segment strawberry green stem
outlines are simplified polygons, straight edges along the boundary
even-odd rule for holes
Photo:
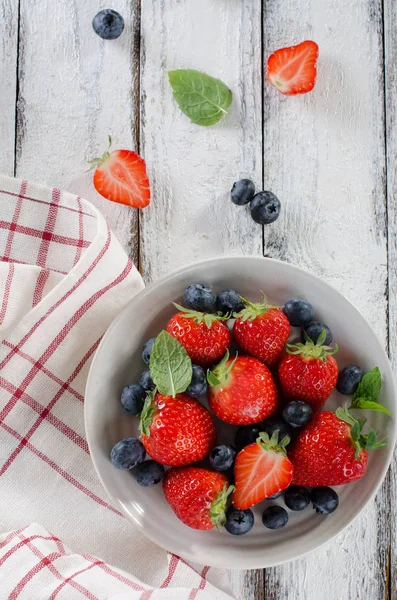
[[[244,308],[238,313],[234,313],[233,316],[242,320],[242,321],[253,320],[259,316],[263,315],[270,309],[276,309],[280,307],[268,304],[266,295],[263,293],[263,301],[258,303],[253,303],[247,299],[240,296],[240,298],[244,304]]]
[[[352,441],[356,450],[355,458],[359,460],[362,450],[367,450],[367,451],[384,447],[387,443],[385,438],[378,440],[377,437],[377,433],[372,427],[367,434],[363,434],[362,430],[366,422],[366,418],[360,419],[356,419],[347,408],[343,408],[339,407],[335,412],[336,416],[342,421],[348,424],[351,428],[350,433]]]
[[[219,529],[225,525],[226,521],[226,507],[228,496],[235,490],[235,486],[227,486],[226,482],[221,492],[220,491],[213,501],[211,505],[209,513],[210,513],[211,521],[216,528]]]
[[[89,170],[93,170],[100,166],[110,158],[110,150],[112,143],[112,139],[110,135],[108,135],[108,138],[109,142],[107,150],[103,153],[101,157],[98,157],[90,160],[87,162],[91,165]]]
[[[192,319],[198,324],[199,324],[204,322],[209,329],[214,322],[228,320],[230,317],[230,315],[223,315],[220,313],[214,314],[198,312],[184,307],[176,303],[173,303],[178,310],[183,313],[184,317]]]
[[[227,349],[226,353],[218,365],[212,371],[208,370],[207,373],[207,380],[210,386],[213,387],[217,386],[227,381],[231,373],[238,356],[237,354],[233,361],[228,365],[227,364],[229,360],[230,355]]]
[[[141,435],[150,436],[150,428],[153,420],[154,414],[157,409],[157,405],[155,401],[156,390],[147,392],[147,394],[140,418],[139,428]]]
[[[294,344],[287,344],[286,352],[291,355],[300,355],[307,359],[316,358],[325,361],[327,356],[333,356],[338,350],[338,345],[332,346],[334,347],[323,345],[326,337],[326,330],[322,329],[316,343],[304,332],[306,342],[304,344],[299,342]]]
[[[265,432],[261,432],[257,438],[256,442],[263,450],[268,451],[270,450],[283,455],[283,456],[287,456],[286,447],[290,442],[289,436],[283,437],[279,443],[279,430],[275,430],[270,439],[269,435]]]

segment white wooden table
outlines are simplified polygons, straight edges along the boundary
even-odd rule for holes
[[[112,0],[109,5],[125,16],[126,28],[119,40],[104,42],[92,32],[91,20],[104,3],[93,0],[0,0],[0,172],[40,181],[79,193],[95,203],[102,211],[148,282],[180,266],[209,256],[234,253],[261,254],[299,264],[324,278],[351,299],[371,322],[396,363],[397,341],[397,212],[394,198],[397,184],[397,12],[396,0],[171,0]],[[397,600],[397,484],[395,463],[378,497],[346,532],[320,551],[300,561],[264,571],[234,572],[231,576],[237,598],[261,600]],[[147,160],[153,195],[151,206],[142,213],[101,199],[93,189],[85,162],[104,150],[110,132],[117,147],[136,148]],[[232,112],[219,125],[206,129],[191,124],[173,102],[166,71],[175,68],[197,68],[222,79],[234,92]],[[320,45],[318,81],[313,93],[294,98],[280,96],[263,78],[264,64],[271,50],[312,38]],[[263,230],[228,200],[228,190],[239,176],[251,176],[259,187],[272,190],[280,199],[284,210],[279,220]]]

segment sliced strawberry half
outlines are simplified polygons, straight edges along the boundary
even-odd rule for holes
[[[317,70],[316,66],[319,50],[317,43],[307,40],[297,45],[276,50],[268,59],[266,76],[271,84],[281,93],[285,95],[293,95],[306,93],[311,91],[314,87],[316,80]]]
[[[264,499],[285,489],[290,485],[293,477],[293,467],[291,461],[287,458],[285,447],[290,441],[287,436],[278,443],[279,432],[277,430],[270,439],[267,433],[262,433],[256,442],[245,447],[236,457],[234,473],[235,477],[235,489],[232,499],[235,507],[242,510],[246,510]]]
[[[91,168],[95,170],[93,178],[94,187],[102,196],[111,201],[124,204],[136,208],[145,208],[150,202],[150,190],[145,161],[135,152],[128,150],[115,150],[110,153],[111,139],[109,136],[109,146],[107,150],[100,158],[91,160]]]

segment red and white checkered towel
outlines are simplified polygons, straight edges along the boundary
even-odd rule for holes
[[[102,335],[117,313],[143,286],[142,280],[99,212],[89,203],[75,195],[0,176],[0,532],[15,530],[0,537],[0,600],[17,598],[21,600],[133,598],[212,599],[224,600],[230,596],[220,589],[227,589],[225,574],[207,567],[196,570],[179,558],[168,554],[147,540],[109,503],[93,469],[84,433],[83,396],[89,364]],[[64,544],[73,549],[73,555]]]

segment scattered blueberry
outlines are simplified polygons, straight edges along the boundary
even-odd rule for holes
[[[187,306],[196,311],[211,313],[215,311],[216,307],[216,296],[212,289],[202,284],[191,284],[184,290],[184,299]]]
[[[155,385],[151,377],[150,371],[151,370],[147,369],[142,372],[142,373],[139,380],[139,384],[142,386],[145,391],[152,391],[155,389]]]
[[[244,307],[243,303],[238,292],[234,290],[228,289],[230,290],[224,290],[218,294],[217,301],[217,310],[223,314],[231,314],[240,312]]]
[[[293,428],[281,418],[273,418],[275,419],[270,419],[260,424],[259,431],[267,432],[270,438],[277,429],[279,432],[279,442],[287,435],[291,440],[293,436]]]
[[[357,388],[360,382],[364,375],[364,371],[360,367],[353,365],[348,365],[342,369],[339,373],[336,388],[341,394],[348,395],[353,395]]]
[[[201,366],[192,364],[192,379],[190,384],[186,391],[188,395],[194,398],[198,398],[207,392],[208,386],[205,372]]]
[[[238,451],[250,444],[255,442],[259,436],[260,432],[265,430],[258,425],[252,425],[250,426],[242,426],[237,429],[235,436],[235,445]]]
[[[275,530],[283,527],[287,524],[288,520],[288,515],[287,511],[283,508],[279,506],[272,506],[265,509],[262,516],[262,520],[263,524],[266,528]]]
[[[283,493],[283,491],[281,491],[276,493],[271,496],[267,497],[266,500],[274,500],[280,497]]]
[[[283,311],[287,317],[291,325],[297,327],[303,327],[314,319],[314,309],[310,303],[302,299],[290,299],[284,306]]]
[[[138,484],[144,487],[151,487],[159,483],[163,479],[165,472],[164,466],[158,463],[153,460],[147,460],[139,465],[136,472],[136,478]]]
[[[317,341],[319,336],[324,328],[326,332],[326,338],[323,344],[328,346],[332,343],[333,337],[332,333],[329,327],[321,322],[313,321],[304,326],[301,335],[301,341],[305,344],[306,340],[304,333],[305,331],[307,335],[315,344]]]
[[[275,221],[279,216],[281,208],[281,205],[277,197],[272,192],[264,191],[255,195],[251,201],[250,206],[251,218],[257,223],[262,225],[269,224]]]
[[[300,511],[305,509],[310,503],[310,492],[307,488],[300,486],[291,486],[284,492],[284,500],[287,507],[294,511]]]
[[[236,449],[229,445],[224,444],[214,447],[210,453],[209,458],[210,463],[213,469],[217,471],[226,471],[231,468],[234,462],[236,455]]]
[[[316,487],[312,489],[311,494],[311,499],[313,506],[317,513],[324,514],[329,514],[335,511],[339,503],[339,499],[338,495],[332,488],[324,486],[325,487]]]
[[[93,19],[92,25],[95,32],[102,38],[108,40],[115,39],[119,37],[123,31],[124,27],[124,19],[119,13],[111,9],[105,9],[98,12]]]
[[[248,203],[253,197],[255,193],[255,188],[254,184],[251,180],[247,179],[243,179],[234,183],[231,192],[231,199],[234,204],[239,205],[244,205]]]
[[[244,510],[240,510],[231,506],[226,513],[226,521],[225,528],[230,534],[235,535],[242,535],[248,533],[252,528],[254,524],[254,517],[253,513],[250,509]]]
[[[150,358],[156,338],[154,337],[147,340],[142,349],[142,359],[145,364],[149,364],[150,362]]]
[[[115,444],[110,453],[110,460],[115,467],[122,470],[131,469],[135,467],[144,461],[146,454],[146,452],[142,443],[139,439],[130,437],[123,439]]]
[[[282,413],[283,418],[287,423],[293,427],[302,427],[308,423],[312,419],[313,411],[310,405],[302,401],[290,401],[285,407]]]
[[[139,414],[142,410],[144,403],[146,393],[144,389],[141,385],[136,384],[132,384],[125,387],[122,392],[121,397],[121,404],[125,411],[129,414],[135,415]]]

